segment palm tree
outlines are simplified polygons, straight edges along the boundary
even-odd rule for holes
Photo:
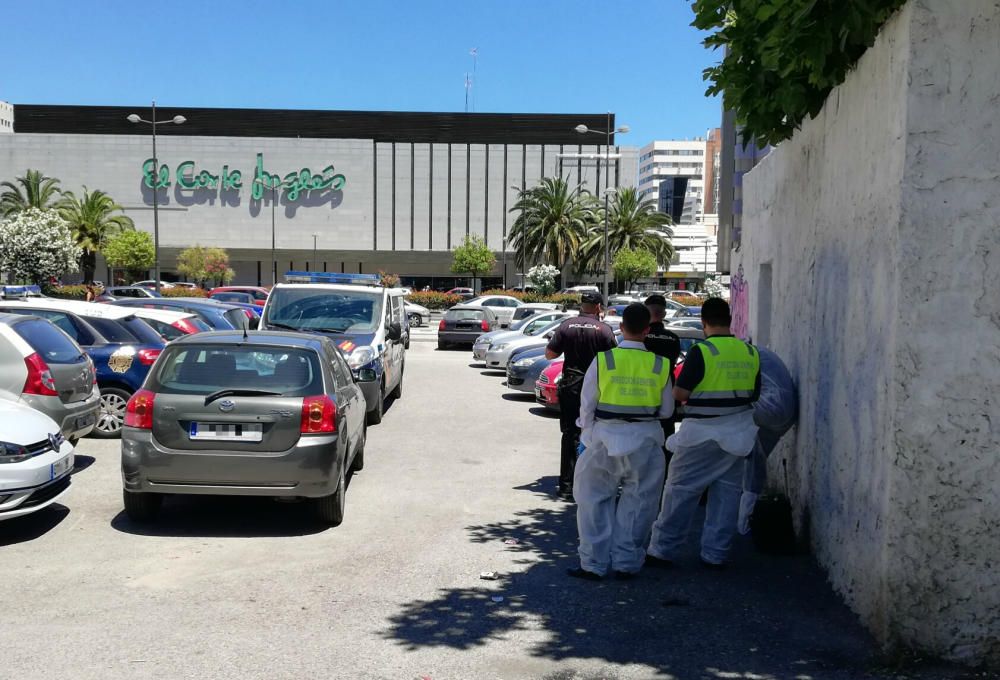
[[[518,200],[510,211],[520,211],[511,229],[508,241],[511,247],[515,249],[515,263],[523,269],[527,261],[540,259],[559,268],[565,277],[566,266],[571,259],[575,259],[589,229],[595,223],[596,215],[593,197],[580,186],[571,189],[565,178],[543,178],[537,186],[520,192]]]
[[[660,265],[668,265],[675,251],[671,241],[673,235],[670,216],[659,211],[654,200],[642,200],[636,187],[623,187],[615,193],[608,209],[608,246],[611,258],[621,249],[644,249],[653,253]],[[593,270],[603,270],[604,262],[603,210],[598,217],[598,223],[592,226],[580,250],[581,264]]]
[[[127,215],[113,215],[122,210],[122,206],[118,204],[107,194],[99,190],[90,192],[85,185],[82,197],[78,198],[70,191],[65,192],[62,199],[57,206],[61,217],[68,222],[77,243],[83,250],[81,262],[85,282],[91,283],[96,265],[96,254],[101,251],[103,244],[111,237],[123,231],[134,229],[134,223]]]
[[[16,178],[15,182],[3,181],[0,185],[4,190],[0,195],[0,217],[6,217],[34,207],[43,210],[52,208],[60,195],[59,180],[44,176],[40,171],[28,169],[24,176]]]

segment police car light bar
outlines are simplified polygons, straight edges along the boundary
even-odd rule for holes
[[[323,283],[356,285],[381,286],[381,276],[374,274],[322,272],[288,271],[284,276],[286,283]]]

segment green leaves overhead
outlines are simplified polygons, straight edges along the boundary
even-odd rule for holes
[[[747,139],[754,138],[763,144],[775,144],[791,136],[806,118],[819,113],[830,91],[842,82],[861,56],[873,43],[882,25],[906,0],[695,0],[692,5],[695,15],[692,26],[712,33],[704,42],[708,47],[724,47],[729,51],[718,65],[705,69],[704,78],[711,83],[707,90],[708,95],[722,94],[726,108],[734,110]]]

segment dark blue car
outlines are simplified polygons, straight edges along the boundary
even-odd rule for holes
[[[545,347],[529,347],[514,352],[511,356],[507,366],[507,386],[511,389],[523,392],[533,393],[535,384],[542,371],[551,363],[545,356]]]
[[[207,324],[214,330],[231,330],[252,327],[251,319],[246,310],[239,306],[201,298],[159,298],[155,299],[118,299],[110,304],[117,306],[132,307],[138,306],[153,309],[159,309],[185,312],[194,314]]]
[[[64,331],[77,342],[94,363],[101,396],[101,406],[96,427],[91,433],[96,437],[111,438],[120,436],[128,400],[143,382],[165,345],[162,337],[146,323],[126,310],[98,304],[37,298],[0,301],[0,311],[38,316],[47,319]]]

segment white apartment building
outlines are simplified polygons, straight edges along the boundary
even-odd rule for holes
[[[714,182],[716,148],[709,140],[714,138],[711,131],[706,138],[654,141],[641,148],[639,154],[639,190],[642,198],[656,200],[659,210],[672,216],[674,236],[673,242],[677,255],[665,277],[687,287],[703,279],[707,271],[714,272],[717,255],[718,216],[710,212],[715,202],[713,190],[706,191],[706,182]]]

